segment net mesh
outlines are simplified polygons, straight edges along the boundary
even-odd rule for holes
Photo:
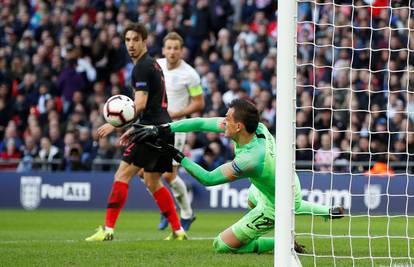
[[[414,265],[414,132],[414,36],[413,3],[409,1],[368,0],[364,1],[310,1],[302,0],[298,2],[297,33],[297,62],[296,169],[301,179],[303,200],[330,206],[343,206],[346,210],[346,217],[340,220],[329,220],[325,222],[317,216],[298,218],[296,225],[296,239],[306,245],[308,253],[300,256],[305,267],[307,263],[319,266],[410,266]]]

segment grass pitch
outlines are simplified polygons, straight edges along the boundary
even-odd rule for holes
[[[179,242],[162,241],[170,232],[156,230],[159,218],[158,212],[123,211],[118,222],[114,242],[88,243],[82,240],[94,232],[94,228],[103,223],[104,211],[44,210],[33,211],[13,210],[0,210],[0,266],[170,266],[221,266],[273,266],[273,254],[259,255],[255,254],[245,255],[231,255],[215,254],[212,249],[213,238],[219,233],[241,217],[242,213],[197,212],[197,219],[189,232],[191,240]],[[296,218],[298,236],[297,240],[306,245],[309,255],[300,257],[303,266],[386,266],[399,264],[414,265],[414,220],[405,218],[371,218],[369,224],[367,218],[352,218],[351,225],[349,218],[326,222],[320,218],[300,216]],[[371,262],[369,255],[385,257]],[[390,240],[386,239],[387,229],[389,229],[389,234],[397,237]],[[310,236],[311,231],[319,236]],[[368,234],[374,238],[368,239]],[[336,256],[334,261],[332,254]],[[350,238],[351,233],[354,237]]]

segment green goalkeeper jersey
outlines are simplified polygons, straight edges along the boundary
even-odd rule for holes
[[[237,179],[248,178],[255,187],[264,195],[271,205],[274,205],[275,183],[275,140],[264,124],[260,122],[253,138],[248,144],[240,145],[234,142],[235,152],[235,157],[231,163],[233,169]],[[224,133],[224,118],[195,118],[191,119],[182,120],[170,123],[172,132],[194,132],[198,131]],[[219,167],[215,170],[209,172],[187,158],[184,158],[181,164],[188,171],[198,180],[205,185],[214,185],[229,182],[228,178],[224,177]]]

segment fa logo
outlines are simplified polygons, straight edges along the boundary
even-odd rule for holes
[[[41,198],[40,199],[41,184],[42,180],[40,176],[22,176],[21,178],[20,189],[20,197],[21,205],[26,209],[31,210],[35,209],[39,206]]]

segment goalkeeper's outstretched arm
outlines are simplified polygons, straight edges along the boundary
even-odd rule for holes
[[[200,118],[186,119],[178,121],[171,123],[159,125],[145,125],[138,123],[134,123],[130,129],[121,136],[120,141],[120,145],[126,145],[130,142],[142,142],[151,139],[155,139],[163,135],[168,134],[172,132],[198,132],[196,131],[210,132],[223,133],[225,130],[225,126],[224,122],[225,118],[215,117],[217,118]]]
[[[195,118],[185,119],[173,122],[169,124],[172,132],[209,132],[224,133],[224,117],[216,117],[214,118]]]
[[[186,157],[184,157],[181,162],[181,166],[185,168],[190,174],[202,184],[206,186],[210,186],[227,183],[234,180],[239,178],[233,168],[232,163],[227,163],[222,165],[218,167],[212,171],[208,171],[190,159]]]

